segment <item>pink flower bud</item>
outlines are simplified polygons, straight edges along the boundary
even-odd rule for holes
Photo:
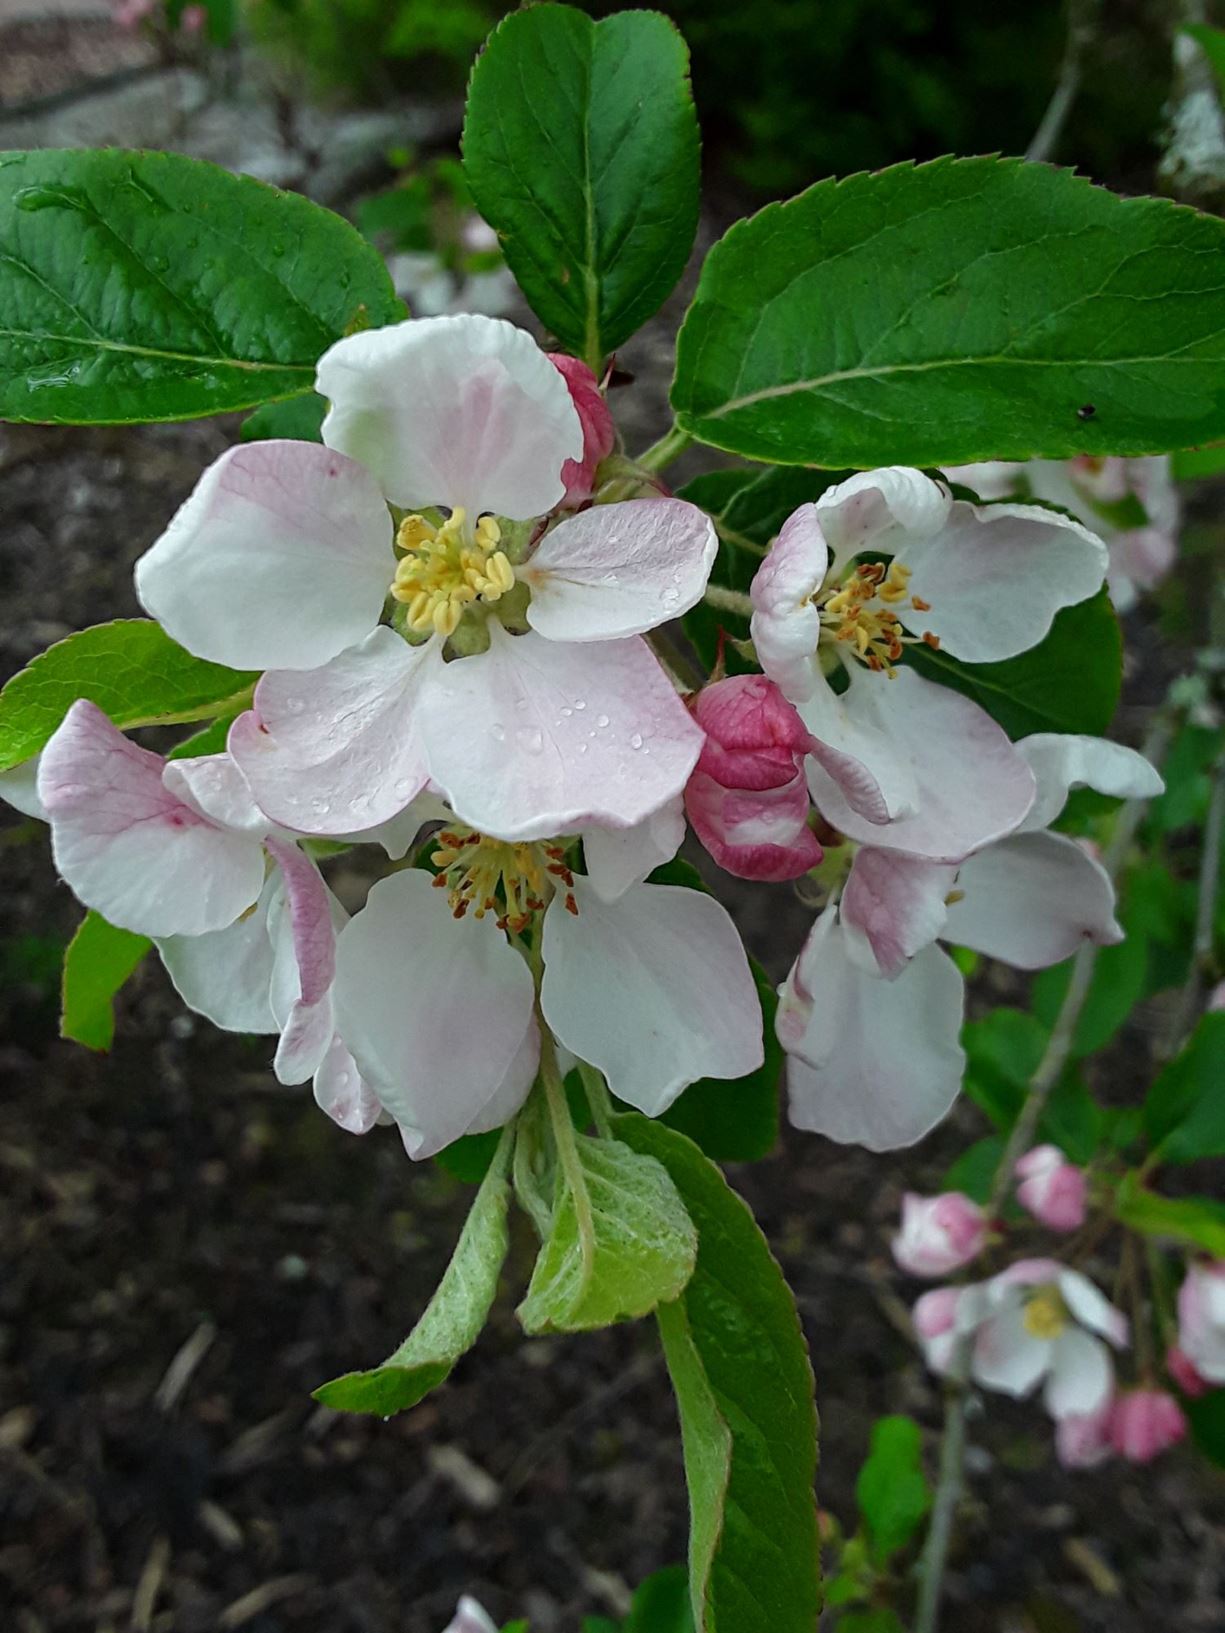
[[[1056,1420],[1056,1454],[1061,1466],[1070,1469],[1084,1469],[1098,1466],[1110,1458],[1114,1450],[1110,1437],[1110,1430],[1113,1402],[1108,1399],[1103,1407],[1091,1413],[1066,1415]]]
[[[983,1208],[959,1192],[948,1192],[928,1199],[910,1192],[903,1196],[902,1228],[892,1241],[893,1257],[903,1269],[915,1276],[938,1276],[945,1275],[968,1264],[982,1249],[986,1238],[988,1221]]]
[[[1212,1386],[1199,1372],[1187,1355],[1176,1345],[1171,1345],[1167,1351],[1165,1359],[1166,1368],[1170,1376],[1184,1395],[1190,1399],[1196,1399],[1208,1392]]]
[[[1032,1149],[1016,1163],[1015,1172],[1022,1179],[1017,1188],[1017,1199],[1035,1218],[1053,1230],[1064,1231],[1075,1230],[1083,1224],[1086,1216],[1087,1180],[1083,1170],[1067,1162],[1061,1151],[1053,1145],[1042,1145]]]
[[[810,802],[803,766],[809,735],[799,716],[774,683],[761,675],[729,677],[703,688],[691,705],[707,737],[685,794],[686,809],[696,835],[719,865],[736,876],[774,883],[799,877],[821,862],[822,849],[808,825]]]
[[[928,1341],[944,1336],[953,1330],[962,1289],[950,1285],[929,1290],[917,1300],[912,1313],[915,1329],[920,1339]]]
[[[566,381],[583,429],[583,454],[581,460],[566,460],[560,474],[567,488],[561,503],[571,508],[584,504],[592,497],[596,468],[613,450],[616,438],[614,422],[595,376],[587,365],[578,359],[565,354],[547,354]]]
[[[1225,1384],[1225,1259],[1209,1263],[1191,1263],[1178,1295],[1179,1348],[1202,1377],[1213,1385]]]
[[[197,4],[185,7],[180,18],[180,32],[190,35],[202,33],[207,21],[207,9],[202,5]]]
[[[1116,1395],[1109,1417],[1109,1436],[1112,1447],[1129,1462],[1146,1463],[1185,1438],[1188,1426],[1184,1414],[1171,1394],[1161,1389],[1139,1388]]]

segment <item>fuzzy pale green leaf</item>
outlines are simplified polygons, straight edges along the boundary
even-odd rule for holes
[[[153,945],[148,938],[115,926],[91,909],[79,926],[66,951],[62,976],[61,1036],[95,1050],[109,1050],[113,1041],[115,1024],[113,999]]]

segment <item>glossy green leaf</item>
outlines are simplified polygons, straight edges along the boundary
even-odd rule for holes
[[[463,137],[464,172],[479,210],[499,234],[508,264],[535,313],[566,347],[595,368],[659,308],[685,267],[696,229],[699,199],[699,138],[688,78],[688,51],[673,25],[657,12],[625,11],[595,22],[579,10],[550,3],[510,14],[492,34],[472,73]]]
[[[1149,1090],[1144,1106],[1144,1130],[1162,1162],[1183,1163],[1225,1155],[1225,1012],[1210,1012],[1202,1017],[1186,1047],[1161,1072]]]
[[[620,1633],[695,1633],[688,1589],[688,1574],[684,1566],[665,1567],[646,1579],[635,1592],[630,1612]]]
[[[1225,1258],[1225,1204],[1209,1198],[1195,1197],[1169,1198],[1140,1186],[1135,1174],[1128,1174],[1120,1185],[1115,1202],[1115,1215],[1121,1223],[1144,1235],[1203,1249],[1216,1258]]]
[[[1172,473],[1176,480],[1193,480],[1215,476],[1225,471],[1225,443],[1201,448],[1182,450],[1172,456]]]
[[[259,677],[196,658],[172,641],[155,621],[125,618],[79,631],[48,648],[0,689],[0,770],[7,770],[41,751],[73,702],[82,697],[93,702],[120,728],[185,722],[217,716],[229,705],[239,706]]]
[[[447,1377],[458,1359],[475,1343],[486,1322],[508,1247],[507,1212],[510,1190],[501,1161],[491,1168],[478,1191],[451,1261],[432,1299],[409,1336],[381,1366],[336,1378],[314,1391],[314,1398],[333,1409],[386,1416],[414,1405]]]
[[[769,462],[869,468],[893,463],[941,466],[993,459],[1162,452],[1225,438],[1225,223],[1162,199],[1118,197],[1065,170],[999,158],[945,159],[823,182],[734,226],[710,252],[679,341],[672,401],[682,427],[707,444]]]
[[[316,360],[329,345],[352,329],[389,323],[404,314],[381,257],[345,220],[300,196],[180,155],[107,149],[0,153],[0,419],[93,424],[185,419],[254,405],[311,389]]]
[[[695,1624],[702,1633],[814,1633],[820,1604],[819,1565],[813,1485],[816,1459],[816,1422],[811,1368],[792,1296],[751,1213],[692,1142],[656,1122],[632,1114],[614,1119],[616,1137],[665,1163],[699,1231],[698,1265],[682,1296],[657,1312],[666,1356],[678,1402],[691,1514],[689,1577]]]
[[[692,1275],[698,1245],[694,1225],[664,1165],[618,1141],[575,1134],[586,1197],[567,1186],[559,1163],[558,1184],[561,1189],[550,1233],[541,1250],[525,1297],[517,1312],[526,1332],[587,1330],[648,1314],[661,1303],[676,1298]]]
[[[326,400],[312,391],[262,405],[244,420],[240,429],[240,438],[244,442],[272,439],[284,439],[321,442],[322,423],[328,407]]]
[[[1120,627],[1105,589],[1096,596],[1059,612],[1047,637],[1033,649],[1010,659],[988,664],[968,664],[921,644],[907,647],[904,659],[929,679],[951,687],[978,702],[1015,740],[1033,733],[1057,731],[1103,736],[1111,723],[1120,693],[1122,678],[1122,639]]]
[[[150,939],[114,926],[91,909],[82,921],[65,953],[62,980],[61,1036],[95,1050],[109,1050],[113,1041],[115,1026],[113,999],[152,947]]]
[[[918,1423],[903,1414],[880,1418],[872,1427],[870,1453],[857,1478],[856,1495],[876,1564],[881,1565],[912,1540],[932,1505],[932,1493],[922,1466],[922,1437]]]

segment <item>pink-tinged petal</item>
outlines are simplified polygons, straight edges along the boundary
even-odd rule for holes
[[[163,785],[163,759],[127,740],[91,702],[76,701],[42,753],[38,792],[50,818],[55,867],[81,900],[120,927],[151,936],[196,935],[229,925],[258,898],[264,882],[264,857],[259,839],[215,827]]]
[[[305,1082],[317,1072],[331,1045],[334,1029],[331,989],[335,971],[335,935],[332,900],[316,864],[295,843],[269,839],[265,846],[283,874],[285,909],[298,986],[283,1024],[283,1028],[274,1063],[277,1079],[286,1084]]]
[[[339,1034],[335,1033],[313,1078],[313,1092],[317,1103],[338,1126],[351,1133],[365,1134],[379,1121],[383,1108],[377,1096],[363,1078],[352,1056]]]
[[[634,827],[681,792],[701,749],[701,733],[647,645],[641,639],[574,645],[551,642],[534,633],[515,638],[491,624],[491,644],[486,653],[450,662],[432,680],[420,727],[425,739],[430,780],[441,789],[459,819],[486,833],[508,839],[540,839],[597,825]]]
[[[0,774],[0,801],[4,801],[25,816],[44,821],[49,820],[38,794],[38,778],[41,755],[36,756]]]
[[[685,791],[685,807],[696,836],[718,865],[734,876],[768,882],[782,882],[803,876],[821,862],[824,851],[807,823],[811,806],[804,774],[795,771],[787,785],[759,791],[728,788],[698,769],[691,777]]]
[[[269,817],[256,805],[242,770],[227,752],[213,755],[166,761],[162,776],[163,785],[172,794],[216,826],[261,838],[269,829]]]
[[[394,568],[391,518],[377,484],[362,466],[333,450],[312,443],[271,440],[231,448],[210,466],[163,534],[136,564],[136,590],[142,605],[183,646],[200,657],[239,668],[314,668],[365,636],[378,622]]]
[[[810,745],[810,735],[797,711],[773,682],[763,675],[734,675],[708,684],[689,702],[694,716],[707,736],[697,768],[727,788],[761,790],[778,788],[790,783]]]
[[[955,861],[1012,831],[1026,814],[1034,798],[1034,777],[1028,765],[1000,727],[974,702],[903,667],[894,678],[856,668],[844,695],[834,700],[838,738],[831,746],[863,763],[885,796],[889,820],[873,819],[844,777],[837,780],[815,750],[809,762],[809,781],[815,804],[836,829],[863,843],[900,850],[931,860]],[[831,723],[817,720],[806,705],[800,711],[813,735],[830,743]]]
[[[823,584],[829,565],[829,549],[815,504],[804,504],[788,518],[753,580],[749,593],[754,607],[750,627],[757,657],[767,676],[779,686],[787,698],[796,703],[808,697],[821,679],[816,653],[820,631],[820,615],[812,600]]]
[[[1049,631],[1057,611],[1092,596],[1103,583],[1108,555],[1102,541],[1079,523],[1039,506],[1000,504],[979,507],[967,501],[955,501],[939,533],[922,538],[908,537],[895,558],[911,569],[910,595],[929,605],[917,611],[909,600],[897,603],[897,615],[912,632],[933,634],[950,654],[968,663],[992,662],[1012,657],[1038,644]]]
[[[1190,1265],[1178,1294],[1179,1343],[1182,1350],[1202,1376],[1214,1384],[1225,1384],[1225,1259],[1211,1263]]]
[[[988,1220],[982,1208],[968,1197],[954,1191],[928,1198],[908,1191],[903,1198],[901,1230],[893,1237],[891,1247],[895,1260],[903,1270],[918,1276],[944,1276],[967,1265],[981,1252],[987,1238]]]
[[[890,467],[857,474],[825,492],[815,504],[821,528],[833,554],[835,570],[840,574],[855,556],[867,552],[895,555],[940,531],[947,523],[952,500],[944,486],[912,468]]]
[[[465,1595],[459,1601],[456,1614],[444,1633],[497,1633],[496,1625],[477,1601]]]
[[[567,460],[562,469],[562,478],[565,484],[564,505],[573,507],[591,499],[597,465],[612,452],[616,442],[615,425],[595,375],[584,362],[567,354],[547,353],[549,360],[565,379],[583,429],[583,452],[580,460]]]
[[[1213,1386],[1200,1372],[1184,1351],[1177,1345],[1171,1345],[1167,1350],[1165,1358],[1166,1370],[1183,1395],[1189,1399],[1198,1399],[1211,1390]]]
[[[1061,1266],[1057,1279],[1060,1294],[1075,1320],[1083,1327],[1106,1339],[1116,1348],[1126,1347],[1129,1341],[1130,1330],[1127,1318],[1111,1304],[1089,1278],[1077,1271]]]
[[[992,844],[968,859],[957,872],[957,889],[962,895],[948,909],[944,935],[947,939],[1023,969],[1043,968],[1069,957],[1086,941],[1105,946],[1122,940],[1123,933],[1114,916],[1114,888],[1103,868],[1069,837],[1042,831],[1016,834]]]
[[[1016,748],[1032,768],[1037,786],[1036,800],[1021,825],[1023,831],[1046,828],[1061,812],[1072,789],[1084,786],[1115,798],[1153,798],[1163,790],[1165,783],[1155,768],[1138,752],[1105,739],[1062,733],[1038,733],[1018,741]]]
[[[585,642],[611,640],[645,632],[690,610],[701,599],[718,549],[717,535],[709,517],[695,506],[674,498],[647,498],[591,507],[553,527],[515,575],[532,589],[527,622],[549,640]]]
[[[331,404],[323,426],[324,443],[357,458],[375,474],[387,498],[397,505],[416,509],[438,505],[526,520],[551,510],[564,496],[563,464],[583,457],[583,428],[564,378],[526,332],[503,320],[467,314],[415,320],[354,334],[334,344],[318,361],[317,389]]]
[[[676,887],[636,885],[614,902],[604,902],[582,877],[575,880],[576,916],[555,900],[546,915],[543,935],[544,975],[540,1001],[546,1021],[566,1048],[603,1071],[614,1094],[651,1117],[661,1114],[689,1084],[707,1076],[733,1080],[757,1069],[764,1059],[760,1002],[740,938],[724,907],[703,893]]]
[[[1017,1186],[1017,1199],[1030,1214],[1051,1229],[1066,1231],[1080,1229],[1087,1216],[1088,1179],[1083,1170],[1068,1162],[1058,1147],[1049,1144],[1034,1147],[1017,1162],[1014,1171],[1020,1182]]]
[[[177,992],[190,1009],[202,1015],[222,1029],[243,1033],[266,1034],[281,1030],[270,1001],[274,954],[269,932],[270,904],[284,889],[279,875],[274,870],[268,877],[255,908],[225,928],[200,935],[163,937],[156,943],[164,965]]]
[[[398,816],[424,788],[428,775],[422,741],[421,719],[431,706],[426,696],[431,676],[441,668],[441,647],[436,640],[412,647],[387,627],[382,627],[322,669],[305,673],[275,671],[265,675],[257,687],[254,710],[240,716],[230,731],[228,749],[244,774],[260,807],[276,822],[305,834],[338,835],[373,827]]]
[[[1026,1325],[1024,1307],[1018,1304],[1006,1308],[983,1323],[978,1330],[973,1348],[971,1370],[973,1378],[984,1388],[1021,1398],[1029,1394],[1048,1370],[1051,1357],[1051,1342],[1032,1335]]]
[[[604,902],[614,901],[634,885],[642,883],[654,869],[674,858],[684,838],[685,821],[683,800],[677,796],[643,821],[630,828],[588,828],[582,835],[586,873],[592,887]]]
[[[1165,1390],[1141,1388],[1122,1392],[1115,1398],[1110,1412],[1109,1429],[1111,1444],[1120,1455],[1131,1462],[1146,1463],[1185,1439],[1188,1429],[1187,1419],[1176,1400]]]
[[[1108,1398],[1104,1406],[1092,1413],[1067,1415],[1057,1418],[1055,1432],[1057,1458],[1062,1467],[1069,1469],[1095,1468],[1108,1460],[1113,1454],[1109,1431],[1112,1404]]]
[[[946,1116],[960,1089],[965,1057],[958,1042],[964,1005],[964,982],[950,959],[936,947],[924,948],[893,982],[869,975],[851,960],[832,908],[818,920],[784,989],[776,1023],[779,1037],[790,1057],[787,1067],[791,1120],[796,1127],[874,1150],[889,1150],[914,1144]]]
[[[1114,1386],[1114,1372],[1109,1352],[1101,1341],[1078,1327],[1069,1326],[1050,1344],[1050,1367],[1044,1393],[1044,1402],[1049,1413],[1057,1420],[1070,1415],[1082,1416],[1094,1413],[1108,1403]]]
[[[500,1092],[533,1023],[533,981],[526,962],[489,919],[453,918],[447,901],[424,872],[409,869],[375,883],[366,904],[339,936],[335,993],[339,1029],[368,1085],[400,1126],[413,1157],[431,1156],[468,1130]]]
[[[856,854],[842,894],[840,916],[849,955],[869,972],[893,978],[919,950],[935,941],[943,932],[947,913],[946,900],[956,877],[956,867],[866,845]]]

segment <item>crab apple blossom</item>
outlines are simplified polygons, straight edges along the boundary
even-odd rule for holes
[[[1185,1438],[1188,1427],[1186,1417],[1171,1394],[1158,1388],[1138,1388],[1119,1392],[1112,1403],[1108,1423],[1108,1432],[1111,1445],[1116,1452],[1130,1462],[1147,1463]]]
[[[903,1196],[901,1229],[891,1242],[893,1257],[902,1269],[916,1276],[937,1276],[946,1275],[968,1264],[981,1252],[987,1238],[989,1222],[984,1210],[968,1197],[956,1191],[927,1198],[908,1192]]]
[[[1093,1412],[1068,1414],[1058,1419],[1055,1426],[1056,1455],[1062,1467],[1073,1470],[1099,1467],[1115,1454],[1110,1434],[1113,1400],[1108,1397],[1104,1404]]]
[[[562,503],[566,508],[574,508],[591,500],[594,491],[596,470],[600,463],[612,453],[616,443],[615,425],[594,373],[581,360],[565,354],[548,353],[549,359],[563,376],[570,391],[572,401],[581,423],[583,435],[583,451],[580,459],[566,461],[561,472],[565,487]]]
[[[690,703],[695,718],[706,734],[703,749],[685,790],[685,807],[696,836],[718,864],[734,876],[777,883],[802,876],[822,861],[822,848],[807,823],[812,809],[802,765],[810,737],[797,712],[773,682],[761,675],[728,676],[703,688]]]
[[[907,645],[922,641],[967,662],[982,663],[1013,657],[1042,641],[1058,611],[1093,594],[1103,582],[1106,549],[1084,526],[1040,507],[1020,505],[979,506],[952,498],[947,487],[914,470],[890,467],[854,476],[790,516],[752,582],[752,635],[761,666],[796,706],[813,739],[807,770],[814,799],[826,820],[854,840],[873,844],[887,829],[887,844],[936,861],[953,861],[1016,828],[1034,799],[1033,774],[1000,727],[973,702],[900,664]],[[845,679],[841,693],[830,683],[835,670]]]
[[[1177,1304],[1179,1324],[1178,1347],[1201,1376],[1213,1384],[1225,1384],[1225,1260],[1190,1264],[1179,1291]]]
[[[1031,1148],[1015,1165],[1015,1173],[1020,1179],[1016,1192],[1018,1201],[1037,1220],[1051,1229],[1059,1231],[1074,1231],[1084,1223],[1087,1212],[1087,1177],[1084,1170],[1068,1162],[1057,1146],[1046,1144]]]
[[[321,445],[268,440],[231,449],[210,467],[162,536],[136,565],[137,592],[145,608],[191,653],[235,666],[267,670],[250,711],[235,722],[228,744],[262,808],[277,822],[304,833],[333,835],[378,825],[400,812],[428,783],[442,792],[461,821],[511,839],[540,839],[593,822],[632,827],[680,793],[701,747],[701,734],[642,635],[699,600],[718,546],[712,523],[698,508],[673,498],[636,499],[550,519],[567,492],[567,463],[584,461],[584,422],[563,375],[526,333],[499,319],[458,316],[408,321],[339,340],[318,361],[317,388],[330,402]],[[396,604],[395,629],[381,622],[388,596]],[[388,505],[409,510],[394,528]]]
[[[459,1601],[455,1615],[443,1633],[497,1633],[496,1625],[478,1602],[469,1596],[463,1596]]]
[[[1169,456],[1131,458],[1080,456],[1067,461],[992,462],[946,469],[947,478],[972,489],[986,500],[1027,497],[1055,504],[1072,513],[1102,538],[1109,555],[1107,580],[1114,603],[1123,612],[1135,604],[1138,592],[1152,588],[1164,578],[1176,559],[1181,507]]]

